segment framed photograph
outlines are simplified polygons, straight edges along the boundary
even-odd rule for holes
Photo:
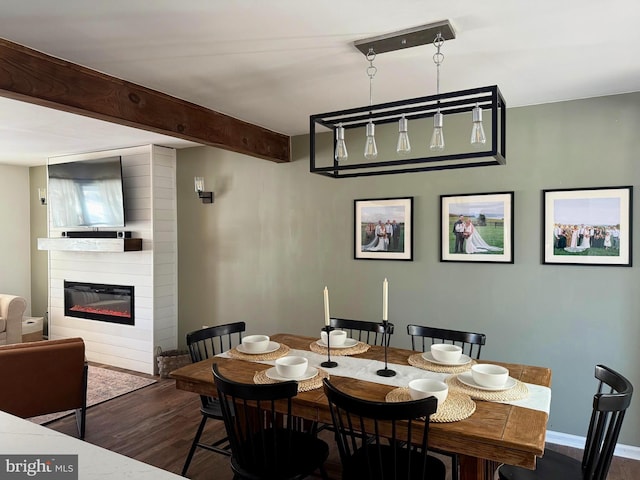
[[[487,263],[514,263],[513,240],[514,235],[513,222],[513,212],[514,192],[489,193],[448,195],[441,195],[441,208],[440,261],[447,261]]]
[[[413,197],[405,197],[401,198],[369,199],[354,200],[354,225],[355,229],[354,254],[354,259],[391,260],[406,260],[411,261],[413,257]]]
[[[632,186],[610,187],[552,190],[543,190],[543,223],[542,228],[543,264],[599,265],[606,266],[632,266]]]

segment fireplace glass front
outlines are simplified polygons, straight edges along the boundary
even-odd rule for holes
[[[80,318],[129,325],[134,325],[134,286],[128,286],[73,282],[64,280],[64,315]]]

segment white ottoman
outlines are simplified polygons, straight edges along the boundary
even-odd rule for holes
[[[23,317],[22,326],[22,342],[30,342],[39,341],[43,339],[43,317]]]

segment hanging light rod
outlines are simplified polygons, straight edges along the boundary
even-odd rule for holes
[[[369,38],[360,40],[354,42],[354,46],[366,56],[371,48],[377,54],[379,54],[424,45],[431,44],[438,33],[440,33],[444,40],[451,40],[456,38],[455,32],[452,26],[448,20],[441,21]]]

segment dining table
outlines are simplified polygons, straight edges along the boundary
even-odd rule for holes
[[[491,363],[501,365],[507,368],[512,379],[534,390],[548,391],[545,408],[532,408],[513,402],[475,400],[475,409],[471,415],[459,421],[429,422],[429,448],[458,454],[461,480],[492,480],[497,467],[502,463],[534,469],[537,457],[543,456],[550,398],[551,372],[549,368],[477,359],[477,363]],[[169,374],[176,382],[176,388],[202,395],[216,397],[217,393],[212,374],[212,363],[218,363],[221,374],[235,381],[245,383],[255,383],[255,377],[273,367],[273,362],[254,361],[223,354],[175,370]],[[387,401],[389,393],[399,388],[382,377],[363,375],[355,372],[350,376],[348,368],[327,368],[319,367],[337,388],[351,395],[373,401]],[[332,424],[328,401],[321,387],[298,392],[293,403],[293,415],[313,422]],[[383,346],[370,345],[365,351],[349,356],[349,362],[357,362],[359,358],[368,366],[386,360],[388,367],[410,371],[415,368],[419,376],[420,370],[410,364],[409,359],[414,358],[418,352],[389,346],[386,352]],[[288,347],[291,352],[312,353],[318,338],[293,334],[279,333],[270,336],[272,341]],[[332,355],[331,359],[347,365],[346,357]],[[332,348],[331,353],[339,352]]]

